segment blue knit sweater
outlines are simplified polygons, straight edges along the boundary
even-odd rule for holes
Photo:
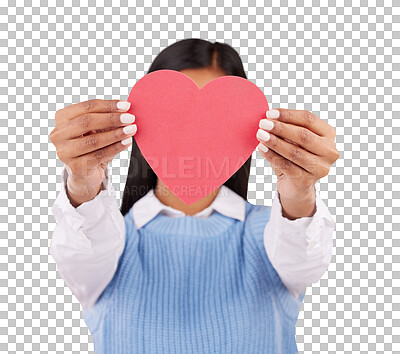
[[[263,231],[269,219],[271,207],[256,205],[246,202],[246,217],[243,222],[223,215],[216,211],[207,218],[203,219],[191,216],[173,217],[159,214],[137,231],[134,224],[131,210],[124,217],[126,228],[126,246],[120,258],[115,275],[92,308],[83,312],[84,319],[92,335],[96,354],[178,353],[238,353],[242,354],[283,353],[296,353],[295,326],[304,295],[297,300],[289,293],[269,261],[263,243]]]

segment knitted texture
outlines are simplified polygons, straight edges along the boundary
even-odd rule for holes
[[[271,207],[251,204],[246,201],[246,217],[243,222],[216,212],[204,219],[191,216],[170,217],[160,213],[138,231],[133,222],[132,209],[124,217],[126,228],[126,241],[125,248],[119,260],[115,275],[92,308],[83,312],[84,319],[92,335],[96,354],[175,353],[238,353],[242,354],[281,353],[296,353],[295,327],[304,294],[297,300],[289,293],[269,261],[263,242],[264,229],[269,219]]]

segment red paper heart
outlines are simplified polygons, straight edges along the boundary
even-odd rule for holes
[[[235,76],[223,76],[208,82],[201,90],[194,81],[184,74],[173,70],[159,70],[143,76],[131,90],[128,100],[131,104],[130,113],[135,115],[138,129],[134,137],[143,155],[160,180],[184,203],[191,204],[206,196],[223,184],[243,165],[258,145],[256,135],[260,118],[265,118],[265,112],[269,109],[266,97],[258,87],[247,79]]]

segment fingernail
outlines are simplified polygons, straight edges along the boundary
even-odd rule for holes
[[[135,120],[135,116],[131,114],[127,113],[124,113],[123,115],[122,113],[120,117],[121,123],[133,123]]]
[[[127,145],[132,142],[132,138],[131,137],[126,139],[125,139],[120,142],[124,145]]]
[[[264,144],[260,143],[259,142],[258,148],[265,153],[268,151],[268,146],[267,148]]]
[[[130,102],[123,101],[119,101],[117,104],[117,108],[120,110],[126,111],[129,110],[131,104],[130,103]]]
[[[270,110],[266,112],[266,117],[271,119],[275,119],[279,117],[280,116],[280,112],[277,110]]]
[[[136,124],[132,124],[134,125],[130,125],[123,128],[123,132],[128,135],[128,134],[132,134],[136,132],[137,128]]]
[[[270,130],[274,127],[274,123],[273,122],[266,119],[261,119],[259,123],[259,127],[266,130]]]
[[[270,139],[270,134],[264,130],[260,129],[257,132],[257,136],[260,140],[267,141]]]

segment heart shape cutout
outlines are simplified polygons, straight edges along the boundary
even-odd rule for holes
[[[134,137],[144,157],[158,177],[180,200],[187,204],[191,204],[205,197],[227,181],[246,161],[254,151],[259,142],[256,137],[260,118],[265,118],[265,114],[268,109],[268,103],[264,94],[255,84],[244,78],[236,76],[223,76],[210,81],[200,89],[194,81],[186,75],[178,71],[165,69],[149,73],[136,82],[128,97],[131,107],[128,112],[135,115],[138,129]]]

